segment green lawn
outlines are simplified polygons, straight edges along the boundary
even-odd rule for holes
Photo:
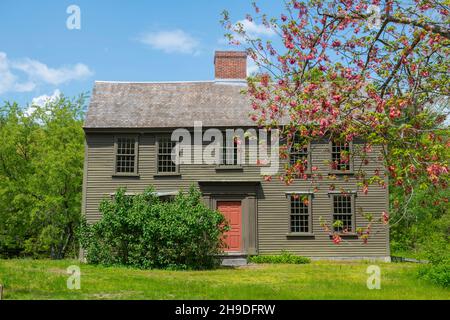
[[[367,273],[368,262],[336,262],[322,261],[304,265],[250,265],[246,267],[221,269],[209,271],[185,271],[141,270],[116,267],[104,267],[81,264],[77,261],[21,260],[0,260],[0,283],[4,285],[4,299],[450,299],[450,290],[438,287],[416,278],[417,265],[405,263],[377,263],[381,269],[381,290],[370,290],[366,288]],[[73,264],[81,266],[81,290],[69,290],[66,286],[67,277],[66,268]]]

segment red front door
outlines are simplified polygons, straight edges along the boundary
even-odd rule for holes
[[[241,224],[242,218],[241,201],[217,201],[217,209],[223,214],[225,218],[228,222],[230,227],[229,231],[225,233],[224,238],[225,242],[227,246],[223,251],[230,252],[237,251],[237,252],[241,251],[241,241],[242,234],[241,232],[242,228]]]

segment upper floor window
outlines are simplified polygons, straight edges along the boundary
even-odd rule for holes
[[[233,143],[228,145],[226,141],[224,141],[222,149],[220,165],[227,165],[236,166],[241,164],[238,160],[239,152],[239,148],[238,144],[237,139],[233,139]]]
[[[351,171],[352,167],[351,162],[351,143],[342,143],[333,141],[331,144],[331,161],[332,161],[331,165],[333,170],[338,171]]]
[[[292,144],[289,157],[290,165],[294,165],[296,164],[300,161],[305,171],[309,168],[309,161],[310,163],[309,154],[309,145],[301,141],[299,136],[295,134],[294,140]]]
[[[334,231],[339,232],[353,232],[354,230],[353,224],[354,220],[353,207],[353,195],[348,195],[340,194],[338,195],[332,195],[333,199],[333,225]]]
[[[170,136],[165,137],[159,137],[157,140],[157,173],[178,173],[178,168],[177,164],[173,161],[172,156],[172,152],[178,142],[171,140]]]
[[[137,174],[138,145],[138,140],[136,136],[118,136],[115,140],[115,174],[120,174],[124,175],[131,174]]]
[[[311,203],[309,195],[291,194],[290,197],[290,233],[311,233]]]

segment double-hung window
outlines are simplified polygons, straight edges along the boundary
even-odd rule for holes
[[[117,175],[136,175],[138,172],[137,168],[138,156],[138,141],[137,136],[117,136],[115,139],[115,169],[114,173]]]
[[[354,214],[353,195],[349,194],[332,194],[333,206],[333,228],[335,232],[343,233],[350,232],[354,232]]]
[[[290,233],[312,233],[311,220],[311,196],[306,194],[289,194],[290,208]]]
[[[289,162],[292,167],[298,164],[302,164],[303,172],[307,172],[310,167],[311,169],[310,158],[310,148],[309,143],[306,143],[300,139],[299,135],[295,135],[290,149],[289,158]]]
[[[236,138],[234,138],[232,142],[228,143],[227,142],[225,138],[222,148],[220,164],[223,166],[237,166],[242,164],[238,161],[238,156],[240,156],[239,150],[238,143]]]
[[[332,167],[333,171],[349,172],[352,170],[351,151],[351,143],[343,143],[332,141],[331,144],[331,157]]]
[[[172,141],[170,136],[162,136],[157,138],[157,174],[173,174],[178,173],[179,168],[175,161],[174,162],[173,156],[178,156],[173,152],[177,152],[175,148],[177,143],[176,141]]]

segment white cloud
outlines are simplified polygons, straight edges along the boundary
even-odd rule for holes
[[[63,66],[59,68],[52,68],[41,62],[28,58],[17,60],[9,60],[5,52],[0,52],[0,93],[11,92],[29,92],[34,90],[39,85],[46,84],[57,85],[69,82],[75,80],[81,80],[92,76],[93,74],[89,67],[81,63],[78,63],[72,66]],[[16,71],[21,71],[26,75],[27,79],[26,81],[21,81]]]
[[[31,105],[24,112],[26,116],[30,116],[33,114],[37,107],[44,107],[49,103],[56,101],[61,97],[61,93],[59,89],[55,89],[52,95],[44,95],[38,96],[32,99]]]
[[[33,80],[38,81],[42,81],[49,84],[57,85],[75,80],[79,80],[87,78],[93,75],[93,73],[85,64],[78,63],[73,66],[64,66],[60,68],[51,68],[44,64],[36,60],[28,59],[28,58],[19,62],[15,62],[12,66],[16,69],[20,70],[24,72]]]
[[[28,92],[34,90],[35,84],[31,82],[19,82],[18,77],[11,72],[10,63],[7,56],[4,52],[0,52],[0,94],[10,91],[23,92]]]
[[[245,38],[240,34],[236,31],[241,29],[246,32],[247,36],[253,39],[258,38],[271,37],[276,34],[273,28],[267,28],[265,25],[256,23],[256,22],[245,19],[243,20],[237,21],[234,25],[230,30],[234,40],[244,44]],[[230,41],[226,38],[222,37],[223,38],[219,38],[218,43],[221,45],[228,45]]]
[[[234,25],[241,24],[243,28],[250,37],[259,37],[263,36],[270,37],[275,35],[275,31],[271,28],[267,28],[265,25],[256,23],[257,22],[246,20],[248,19],[244,19],[239,21]]]
[[[167,53],[199,54],[199,41],[189,34],[179,29],[175,29],[175,30],[152,32],[147,33],[142,35],[138,40],[142,43],[148,45],[154,49],[163,51]]]
[[[33,98],[31,104],[35,106],[45,106],[47,103],[56,101],[60,98],[61,94],[60,90],[59,89],[55,89],[57,90],[54,90],[53,94],[49,96],[50,95],[43,95]]]

